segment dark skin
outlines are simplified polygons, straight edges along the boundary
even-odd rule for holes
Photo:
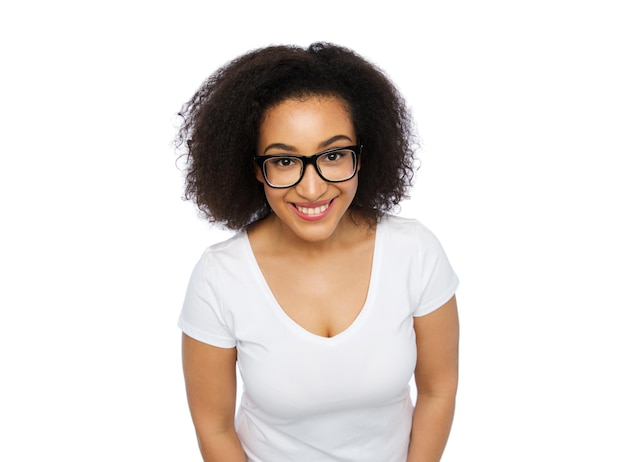
[[[322,179],[312,166],[308,166],[300,183],[290,188],[274,190],[265,184],[265,195],[274,213],[249,228],[248,237],[256,259],[273,294],[287,315],[309,332],[324,337],[332,337],[348,328],[360,313],[368,294],[374,249],[375,229],[350,206],[358,185],[358,176],[343,183],[329,183]],[[449,433],[453,415],[458,373],[458,319],[455,297],[437,310],[414,320],[418,357],[415,378],[418,392],[407,462],[439,462]],[[246,460],[234,428],[236,396],[236,349],[223,349],[200,343],[183,334],[183,361],[189,404],[204,461],[241,462]],[[268,110],[261,126],[258,152],[269,155],[285,153],[309,156],[326,149],[357,144],[357,138],[351,118],[343,101],[333,97],[312,97],[302,100],[288,100]],[[257,180],[264,182],[261,172],[257,170]]]

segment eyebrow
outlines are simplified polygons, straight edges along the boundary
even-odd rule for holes
[[[320,143],[318,146],[321,150],[325,148],[340,140],[346,140],[352,142],[351,138],[345,135],[339,134],[341,135],[336,135]],[[293,152],[297,151],[296,147],[282,143],[273,143],[268,145],[263,152],[264,154],[271,149],[278,149]]]

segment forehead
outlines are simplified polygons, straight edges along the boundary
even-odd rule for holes
[[[269,108],[266,112],[260,126],[259,144],[282,142],[286,144],[299,143],[305,144],[309,142],[315,143],[339,135],[343,135],[356,141],[354,125],[347,103],[343,99],[333,96],[311,96],[303,98],[293,98],[287,99]]]

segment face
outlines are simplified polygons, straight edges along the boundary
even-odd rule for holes
[[[305,99],[288,99],[267,110],[261,125],[257,149],[258,155],[291,154],[309,156],[333,148],[357,145],[356,133],[351,117],[343,100],[334,97],[313,96]],[[257,168],[257,179],[263,183],[267,201],[284,230],[297,239],[309,242],[320,242],[330,239],[340,226],[356,193],[358,182],[358,176],[342,183],[329,183],[319,176],[313,165],[307,165],[301,182],[289,188],[279,189],[269,187],[265,182],[261,171]]]

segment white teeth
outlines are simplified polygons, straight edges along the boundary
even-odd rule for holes
[[[321,206],[313,208],[303,207],[296,205],[296,207],[299,211],[299,212],[303,213],[307,215],[317,215],[327,210],[330,204],[326,204]]]

